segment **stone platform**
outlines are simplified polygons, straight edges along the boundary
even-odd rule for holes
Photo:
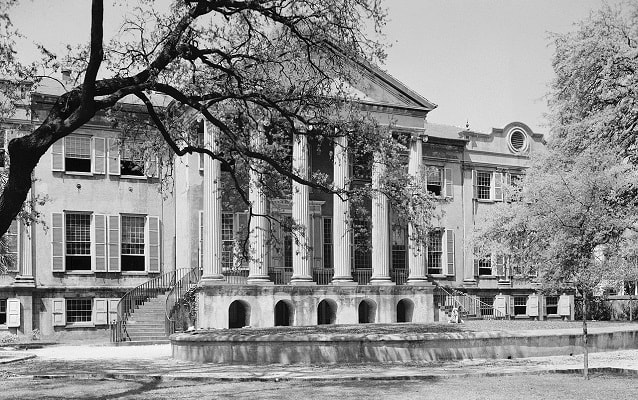
[[[383,363],[438,361],[484,358],[489,359],[506,359],[528,357],[582,354],[582,332],[578,329],[539,330],[508,332],[469,332],[465,331],[436,333],[394,334],[312,333],[302,328],[299,332],[288,331],[281,333],[258,333],[250,329],[215,331],[203,330],[171,335],[172,355],[176,359],[208,363],[241,364],[304,364]],[[588,340],[590,352],[638,348],[638,327],[630,325],[623,327],[592,328]]]

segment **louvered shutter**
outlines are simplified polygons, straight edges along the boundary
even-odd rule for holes
[[[108,272],[121,272],[120,247],[120,215],[110,215],[108,219]]]
[[[477,172],[476,170],[472,170],[472,183],[473,193],[472,197],[473,199],[477,199],[478,198],[477,181]]]
[[[158,165],[158,161],[157,157],[153,156],[150,156],[150,159],[145,162],[145,173],[147,177],[155,178],[159,176]]]
[[[106,143],[105,138],[94,137],[92,138],[93,144],[93,152],[94,156],[93,165],[93,174],[105,174],[106,170]]]
[[[52,144],[51,149],[52,171],[65,171],[64,158],[64,143],[65,139],[61,138]]]
[[[120,168],[121,170],[120,162],[119,145],[117,139],[113,138],[107,138],[107,143],[108,171],[109,175],[120,175]]]
[[[493,200],[498,201],[503,201],[503,189],[502,180],[503,182],[502,173],[500,172],[494,172],[493,177],[495,178],[493,179],[494,185],[493,183],[494,196]]]
[[[119,298],[111,298],[109,299],[108,300],[108,322],[111,323],[115,321],[117,321],[118,309],[117,311],[118,304],[120,300]]]
[[[444,170],[445,184],[445,197],[452,198],[453,198],[453,191],[454,193],[452,170],[451,168],[445,168]]]
[[[160,242],[159,221],[158,217],[149,216],[146,218],[145,231],[145,252],[146,270],[150,273],[160,273]]]
[[[52,301],[52,318],[53,326],[66,326],[66,307],[64,298],[53,298]]]
[[[454,242],[454,231],[450,229],[446,230],[447,258],[447,264],[446,275],[454,276],[455,255]]]
[[[20,237],[20,228],[21,224],[17,220],[13,220],[4,236],[7,246],[7,254],[11,259],[7,266],[7,272],[18,272],[19,268],[19,259]]]
[[[93,239],[94,250],[92,253],[93,260],[92,265],[95,272],[107,272],[107,253],[106,249],[107,245],[107,237],[106,216],[101,214],[94,214],[93,218],[94,232],[94,241]]]
[[[494,259],[496,263],[496,272],[497,276],[501,277],[505,277],[505,269],[504,256],[500,255],[494,257]]]
[[[7,311],[6,309],[7,317],[7,327],[16,328],[20,327],[21,323],[21,307],[20,300],[16,298],[11,298],[6,300]]]
[[[479,276],[479,260],[475,255],[473,260],[474,272],[474,276],[477,277]]]
[[[536,295],[529,295],[526,305],[527,313],[528,316],[533,317],[538,317],[539,315],[539,297]]]
[[[51,231],[52,235],[52,272],[65,272],[65,262],[64,239],[64,213],[52,213],[52,227]]]
[[[93,301],[93,323],[96,325],[106,325],[108,322],[108,299],[104,298],[95,298]]]

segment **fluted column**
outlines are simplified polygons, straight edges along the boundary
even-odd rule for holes
[[[351,265],[351,236],[348,227],[350,223],[350,206],[348,198],[335,194],[333,196],[333,253],[334,259],[333,263],[334,269],[333,284],[353,284]],[[334,153],[333,172],[334,188],[338,191],[346,190],[349,183],[348,146],[348,138],[345,136],[335,138]]]
[[[221,174],[221,164],[219,160],[215,160],[208,156],[204,156],[204,173],[203,192],[204,196],[203,220],[204,224],[203,228],[204,232],[203,239],[203,271],[202,280],[207,281],[223,281],[222,268],[222,248],[221,227],[222,207]],[[219,145],[217,141],[216,129],[210,123],[204,122],[204,145],[213,153],[217,152]]]
[[[309,201],[309,187],[293,180],[292,185],[292,216],[295,226],[293,233],[294,238],[292,243],[293,271],[293,275],[291,278],[291,284],[295,285],[304,284],[314,284],[312,277],[312,269],[309,257],[309,228],[310,224]],[[304,134],[295,134],[293,141],[293,155],[292,162],[293,172],[303,179],[308,179],[308,155],[307,136]]]
[[[248,283],[255,284],[267,284],[271,283],[268,276],[269,266],[269,253],[268,240],[270,229],[270,224],[267,218],[267,200],[259,179],[262,172],[262,163],[259,161],[252,161],[249,176],[249,200],[251,204],[251,209],[252,215],[250,219],[249,230],[250,255]],[[260,128],[256,130],[252,133],[251,142],[254,149],[260,151],[264,141],[263,133]]]
[[[427,284],[426,269],[426,249],[420,242],[414,239],[415,232],[412,223],[408,223],[408,238],[409,242],[408,251],[408,261],[409,269],[408,284],[415,285]],[[408,168],[408,174],[416,180],[420,179],[420,174],[422,162],[422,151],[423,141],[422,137],[418,135],[412,139],[410,148]]]
[[[33,274],[33,264],[32,239],[32,224],[28,225],[20,223],[18,231],[20,248],[18,250],[18,263],[19,272],[15,279],[15,286],[31,287],[35,286],[35,282]],[[30,199],[30,193],[26,196]]]
[[[372,271],[371,284],[395,284],[391,281],[390,274],[390,240],[389,217],[389,201],[385,194],[381,193],[382,185],[382,177],[385,172],[382,155],[375,152],[372,170]]]

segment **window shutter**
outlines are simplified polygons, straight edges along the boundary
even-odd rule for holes
[[[508,315],[513,316],[515,315],[515,311],[514,296],[510,296],[512,295],[508,296],[509,302],[509,306],[507,312]]]
[[[529,295],[529,296],[526,303],[527,315],[531,317],[538,317],[539,315],[539,297],[536,295]]]
[[[52,236],[52,272],[65,272],[65,262],[64,239],[64,213],[52,213],[52,230],[51,228]]]
[[[65,171],[64,158],[64,144],[65,138],[61,138],[54,143],[51,147],[52,163],[52,171]]]
[[[118,298],[109,298],[108,301],[108,322],[111,323],[115,321],[117,321],[118,310],[118,306],[120,299]]]
[[[501,277],[505,277],[505,269],[504,256],[500,255],[496,256],[495,255],[496,268],[496,272],[497,276]]]
[[[106,147],[105,138],[93,137],[93,149],[94,153],[93,172],[95,174],[105,174],[106,170]]]
[[[479,260],[475,255],[473,260],[474,270],[474,276],[478,277],[479,275]]]
[[[160,273],[160,242],[159,221],[159,217],[147,216],[145,226],[146,230],[145,235],[145,250],[146,270],[150,273]]]
[[[108,218],[108,272],[121,272],[120,259],[120,215],[110,215]]]
[[[477,172],[476,170],[472,170],[472,181],[473,193],[472,197],[473,199],[477,199],[478,198],[477,183]]]
[[[8,272],[19,272],[19,259],[18,254],[20,246],[20,228],[21,224],[16,220],[13,220],[11,223],[9,228],[5,234],[4,237],[7,244],[7,254],[11,257],[11,261],[6,266]]]
[[[106,216],[101,214],[94,214],[93,217],[94,238],[93,242],[94,250],[92,253],[93,260],[92,265],[95,272],[107,272],[107,257],[106,252],[107,241]]]
[[[445,168],[444,170],[445,182],[445,197],[452,198],[453,198],[453,194],[454,190],[453,185],[452,168]]]
[[[198,223],[199,221],[198,228],[198,255],[199,269],[203,269],[203,223],[204,225],[203,211],[199,211],[198,214]]]
[[[503,187],[502,183],[503,179],[502,175],[504,175],[500,172],[494,172],[494,180],[493,178],[494,183],[493,188],[494,192],[494,200],[497,201],[503,201]]]
[[[157,178],[159,176],[158,165],[158,161],[157,157],[153,156],[151,156],[149,160],[146,161],[145,166],[145,173],[147,177]]]
[[[120,162],[119,145],[117,139],[113,138],[107,138],[108,163],[108,171],[109,175],[120,175],[120,168],[121,170]]]
[[[66,326],[66,317],[65,298],[53,298],[52,301],[52,316],[53,326]]]
[[[11,298],[6,300],[7,312],[7,327],[16,328],[20,327],[21,323],[21,307],[20,300],[16,298]]]
[[[446,232],[447,254],[447,266],[446,275],[454,275],[455,254],[454,243],[454,231],[449,228]]]
[[[96,325],[104,325],[108,324],[108,299],[104,298],[95,298],[93,302],[93,323]]]

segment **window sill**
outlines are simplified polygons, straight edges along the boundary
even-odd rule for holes
[[[93,275],[94,273],[94,271],[65,271],[65,274],[68,275]]]
[[[477,202],[482,203],[494,203],[497,201],[490,199],[475,199]]]
[[[149,178],[146,176],[126,175],[120,175],[120,178],[123,179],[141,180],[146,180]]]
[[[149,274],[148,272],[144,271],[122,271],[121,274],[123,276],[145,276]]]
[[[71,171],[64,171],[65,176],[66,175],[75,176],[93,176],[94,174],[90,172]]]
[[[85,322],[83,323],[67,323],[65,326],[65,328],[69,329],[80,328],[92,328],[96,326],[91,322]]]
[[[498,277],[494,275],[479,275],[479,278],[482,279],[492,280],[496,280]]]

